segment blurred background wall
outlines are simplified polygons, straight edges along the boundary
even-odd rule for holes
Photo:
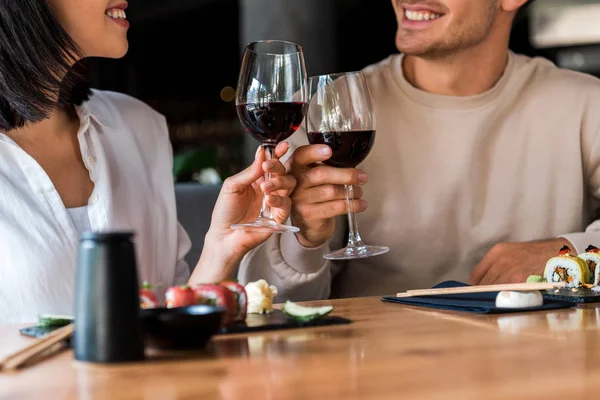
[[[130,0],[127,16],[131,22],[129,55],[120,60],[91,60],[93,87],[128,93],[146,102],[167,117],[174,152],[176,157],[174,173],[180,182],[199,180],[213,182],[237,172],[249,163],[258,143],[243,132],[235,111],[234,96],[242,50],[247,42],[262,39],[282,39],[297,42],[304,47],[309,75],[340,71],[358,70],[397,52],[394,45],[396,23],[390,0]],[[537,0],[531,4],[527,16],[516,23],[510,46],[515,51],[529,55],[546,57],[562,66],[600,76],[600,0]]]

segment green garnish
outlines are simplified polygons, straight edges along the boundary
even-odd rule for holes
[[[45,327],[60,327],[68,325],[74,321],[74,317],[70,316],[62,315],[40,314],[38,317],[38,325]]]
[[[547,282],[547,281],[543,276],[535,275],[530,275],[527,279],[526,283],[538,283]]]

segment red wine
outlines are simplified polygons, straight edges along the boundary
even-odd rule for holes
[[[375,138],[375,130],[367,130],[363,131],[347,131],[341,132],[337,131],[323,132],[309,132],[308,139],[310,144],[326,144],[331,148],[333,153],[330,159],[324,162],[324,164],[341,168],[354,168],[366,159],[373,146]]]
[[[263,143],[278,143],[290,137],[301,125],[307,109],[307,103],[297,102],[268,102],[266,103],[259,103],[241,104],[237,106],[237,111],[239,118],[246,129],[253,137]]]

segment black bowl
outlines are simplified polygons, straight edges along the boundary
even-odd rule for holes
[[[219,331],[225,316],[225,308],[206,305],[193,305],[193,306],[173,308],[154,308],[141,310],[141,318],[146,342],[149,346],[162,349],[202,349],[211,337]]]

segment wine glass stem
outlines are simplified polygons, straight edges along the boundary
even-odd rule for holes
[[[353,200],[354,198],[353,189],[352,185],[345,185],[345,191],[347,210],[349,231],[347,247],[354,247],[365,246],[361,239],[359,232],[355,213]]]
[[[260,213],[260,218],[272,219],[272,216],[270,206],[267,204],[265,195],[263,191],[262,198],[262,205]],[[265,151],[265,161],[273,160],[274,156],[275,146],[271,144],[262,144]],[[271,172],[264,172],[264,180],[265,182],[271,179]]]

